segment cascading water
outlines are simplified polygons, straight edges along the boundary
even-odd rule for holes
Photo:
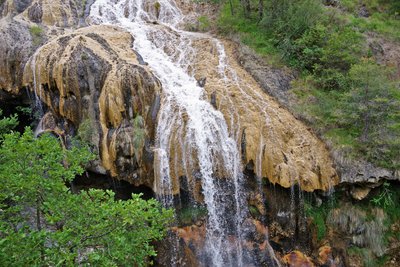
[[[37,136],[42,133],[43,129],[42,126],[42,120],[41,120],[44,114],[44,109],[43,104],[41,99],[43,98],[42,86],[40,80],[40,65],[37,65],[36,62],[41,50],[41,48],[40,48],[36,50],[36,52],[32,55],[31,59],[30,64],[26,64],[25,69],[30,68],[32,73],[33,79],[33,83],[34,103],[33,110],[35,114],[38,118],[41,118],[34,132],[34,135]]]
[[[158,195],[165,206],[173,206],[174,184],[171,175],[175,168],[170,164],[173,160],[183,165],[187,177],[194,176],[201,178],[202,193],[208,213],[208,217],[206,229],[205,264],[211,266],[248,266],[253,260],[243,252],[244,230],[242,226],[248,213],[245,193],[243,189],[243,176],[240,161],[240,152],[237,146],[239,132],[235,132],[233,124],[229,129],[222,113],[214,108],[206,99],[204,91],[193,76],[191,64],[195,51],[191,45],[192,41],[201,38],[212,38],[205,35],[186,32],[176,29],[184,17],[172,0],[165,0],[147,3],[141,0],[97,0],[91,7],[90,19],[92,23],[117,25],[129,31],[135,39],[134,48],[162,82],[163,90],[161,108],[158,115],[157,132],[155,146],[155,187]],[[233,73],[227,75],[226,58],[223,46],[219,41],[212,39],[216,42],[219,56],[219,66],[220,78],[228,83]],[[220,179],[225,179],[234,194],[233,201],[228,201],[226,193],[221,191]],[[180,147],[182,151],[171,153],[171,147]],[[162,26],[150,22],[158,21]],[[192,174],[195,168],[199,173]],[[233,113],[231,123],[235,122]]]

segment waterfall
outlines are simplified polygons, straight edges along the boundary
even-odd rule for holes
[[[202,193],[208,213],[206,232],[205,257],[208,266],[241,266],[256,265],[250,257],[245,255],[243,246],[245,231],[243,227],[248,212],[246,196],[243,186],[243,178],[240,152],[237,144],[240,134],[233,125],[228,126],[223,114],[210,104],[202,87],[198,86],[191,69],[191,61],[196,55],[191,43],[200,38],[207,38],[214,41],[218,50],[219,62],[218,68],[222,80],[228,83],[234,74],[228,70],[226,55],[222,43],[204,34],[189,33],[178,29],[184,17],[173,0],[148,1],[136,0],[98,0],[92,5],[89,20],[93,24],[109,24],[121,27],[130,32],[135,39],[133,49],[139,53],[162,84],[163,92],[158,118],[155,145],[155,191],[165,206],[170,207],[174,205],[173,195],[176,181],[170,179],[176,168],[171,162],[182,165],[187,177],[195,177],[201,180]],[[222,178],[227,184],[234,196],[228,196],[221,185]],[[235,121],[233,113],[231,123]],[[173,149],[180,147],[180,151]],[[199,171],[193,173],[194,168]],[[228,197],[234,199],[229,202]]]

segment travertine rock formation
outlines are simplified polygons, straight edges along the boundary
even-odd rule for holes
[[[200,77],[207,76],[207,83],[205,87],[210,97],[214,94],[216,99],[216,105],[224,114],[229,124],[234,127],[240,143],[243,163],[250,168],[254,167],[254,171],[258,176],[267,178],[273,183],[278,183],[284,187],[288,187],[298,182],[304,191],[312,191],[316,189],[327,190],[338,183],[338,177],[335,170],[328,150],[324,143],[317,138],[309,129],[269,96],[264,93],[260,87],[249,74],[244,71],[234,60],[229,60],[229,67],[224,71],[234,82],[226,83],[213,74],[217,72],[219,64],[216,59],[217,48],[211,44],[200,42],[201,47],[212,47],[212,49],[198,49],[198,55],[195,69]],[[230,42],[224,42],[228,59],[235,58],[235,47]]]
[[[0,38],[0,87],[3,91],[17,95],[25,87],[37,95],[53,115],[70,126],[64,128],[90,132],[86,134],[98,152],[103,168],[113,176],[138,184],[153,186],[153,146],[158,109],[161,101],[161,84],[136,52],[131,49],[134,39],[130,34],[116,27],[106,26],[92,26],[85,28],[75,29],[83,24],[87,8],[79,1],[63,1],[37,0],[24,2],[7,0],[1,6],[0,30],[5,38]],[[215,107],[223,113],[231,133],[241,150],[243,166],[260,176],[286,187],[299,183],[304,190],[311,191],[318,189],[327,190],[339,181],[325,145],[300,122],[261,90],[258,84],[235,62],[235,46],[228,42],[224,42],[227,54],[224,62],[220,62],[221,58],[218,42],[200,33],[193,41],[194,55],[188,70],[194,74],[204,86],[207,96]],[[177,131],[170,155],[179,155],[173,158],[171,174],[174,180],[174,194],[180,191],[180,177],[189,174],[183,168],[183,163],[189,156],[181,153],[182,149]],[[166,54],[179,54],[176,34],[159,25],[160,33],[171,39],[168,47],[164,47]],[[37,22],[42,29],[39,42],[34,40],[37,36],[30,30]],[[189,173],[195,173],[197,164],[193,164],[193,170]],[[48,42],[35,51],[41,42]],[[200,196],[202,188],[196,187]],[[224,173],[217,173],[223,178]],[[228,79],[221,78],[222,74]]]
[[[34,91],[52,112],[77,128],[86,135],[90,142],[97,146],[103,167],[113,175],[136,184],[152,185],[152,154],[150,146],[154,136],[154,131],[161,85],[145,65],[141,65],[131,47],[133,40],[132,36],[118,28],[107,26],[93,26],[77,30],[72,34],[68,34],[55,39],[38,49],[26,66],[24,76],[24,84]]]

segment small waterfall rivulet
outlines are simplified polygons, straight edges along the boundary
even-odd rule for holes
[[[174,205],[173,197],[176,186],[170,176],[176,169],[170,162],[172,161],[182,164],[187,176],[201,181],[202,194],[208,213],[206,229],[206,238],[202,262],[208,266],[255,266],[259,265],[250,254],[245,252],[244,239],[250,230],[244,226],[248,212],[245,192],[243,186],[243,177],[240,151],[237,144],[240,134],[233,125],[236,115],[232,112],[229,127],[222,113],[213,107],[205,97],[204,89],[198,85],[193,75],[191,64],[196,52],[191,43],[204,37],[213,41],[218,50],[219,62],[218,69],[221,80],[227,83],[237,83],[234,73],[229,69],[224,48],[221,42],[206,35],[187,32],[179,30],[179,23],[185,18],[173,0],[161,0],[157,2],[137,0],[98,0],[92,5],[89,20],[93,24],[109,24],[121,27],[130,32],[135,39],[133,48],[137,51],[162,83],[163,92],[160,111],[158,115],[157,132],[155,143],[155,183],[156,193],[165,206],[169,207]],[[273,265],[279,265],[269,246]],[[229,187],[233,195],[229,196],[226,192],[221,192],[224,187]],[[220,179],[226,180],[227,186],[221,186]],[[171,147],[180,147],[179,151]],[[199,171],[192,173],[194,169]]]

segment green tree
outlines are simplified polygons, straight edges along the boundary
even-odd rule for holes
[[[18,124],[18,119],[17,115],[13,115],[13,116],[0,119],[0,137],[11,130],[15,128]],[[0,108],[0,117],[2,116],[3,112]]]
[[[163,209],[155,200],[143,201],[139,195],[133,195],[130,201],[115,201],[113,191],[91,190],[77,194],[71,193],[66,184],[84,171],[84,164],[94,157],[86,146],[73,147],[69,150],[63,149],[56,138],[46,135],[36,138],[28,127],[22,135],[14,132],[4,135],[0,148],[0,266],[35,266],[39,265],[54,266],[73,266],[79,264],[91,264],[104,266],[145,265],[148,257],[156,254],[151,241],[161,239],[172,216],[171,211]]]
[[[285,57],[290,58],[291,56],[294,41],[301,37],[303,33],[313,26],[318,20],[322,14],[321,3],[316,0],[271,0],[266,2],[264,17],[261,23],[265,29],[267,33],[272,34],[276,41],[278,47],[280,47]]]
[[[358,137],[358,142],[366,158],[383,166],[393,168],[400,168],[398,151],[400,151],[400,95],[389,76],[390,72],[384,67],[378,65],[370,60],[366,59],[359,64],[353,65],[349,72],[349,77],[351,81],[351,90],[343,95],[343,103],[341,106],[341,119],[345,126],[353,130]]]

